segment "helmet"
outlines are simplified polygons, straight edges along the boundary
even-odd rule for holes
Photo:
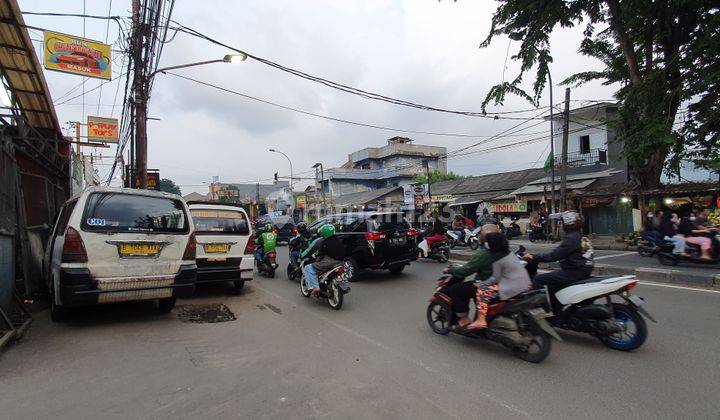
[[[334,235],[336,230],[335,231],[335,227],[331,224],[325,224],[319,228],[318,233],[324,238],[328,238]]]
[[[571,210],[560,213],[554,213],[549,216],[549,219],[562,220],[564,230],[579,230],[582,226],[584,220],[582,216],[578,212]]]
[[[296,228],[299,233],[305,233],[307,230],[307,226],[304,222],[300,222],[302,223],[297,224]]]
[[[268,223],[264,225],[264,232],[268,232],[272,231],[272,224]]]
[[[500,228],[495,224],[486,224],[481,227],[480,234],[480,241],[484,243],[486,239],[486,235],[490,234],[491,233],[496,233],[500,232]]]

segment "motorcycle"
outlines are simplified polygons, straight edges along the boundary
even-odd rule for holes
[[[480,242],[478,236],[479,228],[472,230],[464,227],[462,237],[458,236],[455,232],[451,230],[447,230],[446,235],[450,248],[454,248],[456,246],[469,246],[472,250],[476,250],[480,246]]]
[[[712,244],[711,259],[705,259],[701,257],[701,249],[699,245],[686,242],[686,250],[688,255],[685,256],[674,254],[672,252],[674,245],[671,241],[664,241],[657,253],[658,257],[660,263],[667,266],[674,266],[681,262],[688,262],[700,264],[709,264],[711,265],[720,264],[720,234],[719,236],[716,230],[712,239]]]
[[[418,248],[421,254],[422,258],[436,260],[444,263],[449,260],[450,252],[450,246],[446,240],[434,242],[428,250],[428,245],[427,240],[423,237],[426,235],[422,235],[422,241],[418,244]]]
[[[505,230],[505,235],[508,240],[512,239],[513,238],[522,236],[522,233],[519,225],[513,220],[513,221]]]
[[[452,331],[467,337],[485,339],[499,343],[512,350],[513,354],[520,359],[534,363],[540,363],[548,356],[551,350],[551,338],[562,341],[558,334],[546,320],[552,314],[545,310],[548,299],[545,289],[527,291],[511,299],[491,304],[487,313],[488,328],[469,332],[457,331]],[[445,335],[451,332],[453,326],[457,321],[452,309],[452,300],[446,291],[452,280],[452,276],[443,276],[438,280],[436,289],[426,310],[426,315],[429,326],[436,334]],[[477,306],[472,302],[471,307]]]
[[[275,271],[279,265],[276,263],[277,255],[276,251],[268,251],[270,252],[265,252],[262,260],[258,260],[256,252],[256,257],[255,262],[259,273],[268,277],[272,279],[275,275]]]
[[[350,288],[343,264],[341,264],[319,276],[319,284],[320,290],[316,296],[320,299],[326,299],[331,308],[335,310],[341,309],[344,299],[344,295],[350,292]],[[312,290],[307,285],[304,273],[300,280],[300,286],[301,294],[308,299],[312,294]],[[302,267],[313,262],[308,259],[304,259],[301,264]]]
[[[299,234],[291,239],[288,245],[289,253],[291,257],[288,263],[287,268],[287,275],[288,279],[294,281],[298,281],[302,275],[301,266],[301,261],[299,255],[302,251],[307,245],[307,240]],[[292,256],[293,252],[297,254],[296,260],[296,264],[293,264],[293,260]]]
[[[649,240],[649,239],[641,237],[637,239],[636,247],[639,255],[645,257],[651,257],[658,254],[661,250],[661,246],[660,246],[653,241]]]
[[[530,242],[534,242],[538,240],[550,240],[551,238],[548,232],[547,227],[547,223],[544,219],[539,226],[531,226],[533,225],[528,226],[528,237]]]

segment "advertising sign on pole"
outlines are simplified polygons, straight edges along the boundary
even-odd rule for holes
[[[107,118],[92,116],[87,116],[87,135],[88,141],[93,141],[105,143],[118,143],[118,120],[113,118]]]
[[[111,50],[110,45],[101,42],[54,32],[44,31],[44,52],[43,56],[44,66],[47,70],[51,70],[110,80],[112,79],[111,64]]]

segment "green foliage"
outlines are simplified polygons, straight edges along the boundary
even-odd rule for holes
[[[430,172],[430,184],[441,181],[453,180],[463,178],[463,176],[450,172],[444,174],[438,170]],[[428,183],[427,180],[427,176],[419,176],[414,178],[413,182],[417,184],[424,184]]]
[[[623,153],[628,162],[633,180],[640,187],[657,187],[664,165],[672,172],[681,158],[689,158],[707,167],[713,167],[720,162],[718,132],[720,128],[720,21],[718,3],[708,0],[656,0],[578,0],[568,1],[546,0],[503,0],[493,16],[491,30],[480,47],[486,47],[496,35],[509,35],[522,41],[518,53],[511,58],[522,62],[521,69],[515,80],[494,86],[486,96],[482,109],[489,103],[501,104],[508,93],[520,96],[536,105],[544,88],[552,58],[549,52],[549,36],[554,27],[567,28],[585,24],[584,37],[578,49],[581,54],[598,59],[605,67],[600,70],[579,72],[566,79],[563,84],[576,85],[598,80],[607,85],[620,84],[615,96],[620,102],[618,119],[607,122],[615,126],[616,140],[624,143]],[[682,101],[692,102],[688,109],[691,117],[680,130],[673,124]],[[523,76],[534,68],[536,72],[532,92],[525,92],[521,86]]]
[[[175,184],[171,179],[166,178],[162,178],[159,182],[159,186],[158,187],[160,191],[176,194],[181,195],[181,191],[180,187]]]

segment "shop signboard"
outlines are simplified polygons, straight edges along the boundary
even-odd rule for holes
[[[304,196],[300,196],[296,197],[296,207],[299,208],[304,208],[306,203],[305,198]]]
[[[118,120],[114,118],[108,118],[92,116],[87,116],[87,135],[88,141],[107,143],[118,143]]]
[[[43,55],[44,67],[48,70],[70,73],[83,76],[111,80],[112,76],[111,67],[111,50],[110,45],[101,42],[45,30]]]
[[[614,201],[616,197],[610,196],[601,196],[597,197],[582,197],[581,203],[583,208],[593,208],[603,206],[611,205]]]
[[[453,196],[450,194],[443,194],[441,195],[432,195],[431,197],[431,201],[436,202],[449,202],[454,200]]]
[[[523,213],[527,212],[527,201],[513,201],[511,202],[505,202],[491,203],[488,210],[492,213]]]

